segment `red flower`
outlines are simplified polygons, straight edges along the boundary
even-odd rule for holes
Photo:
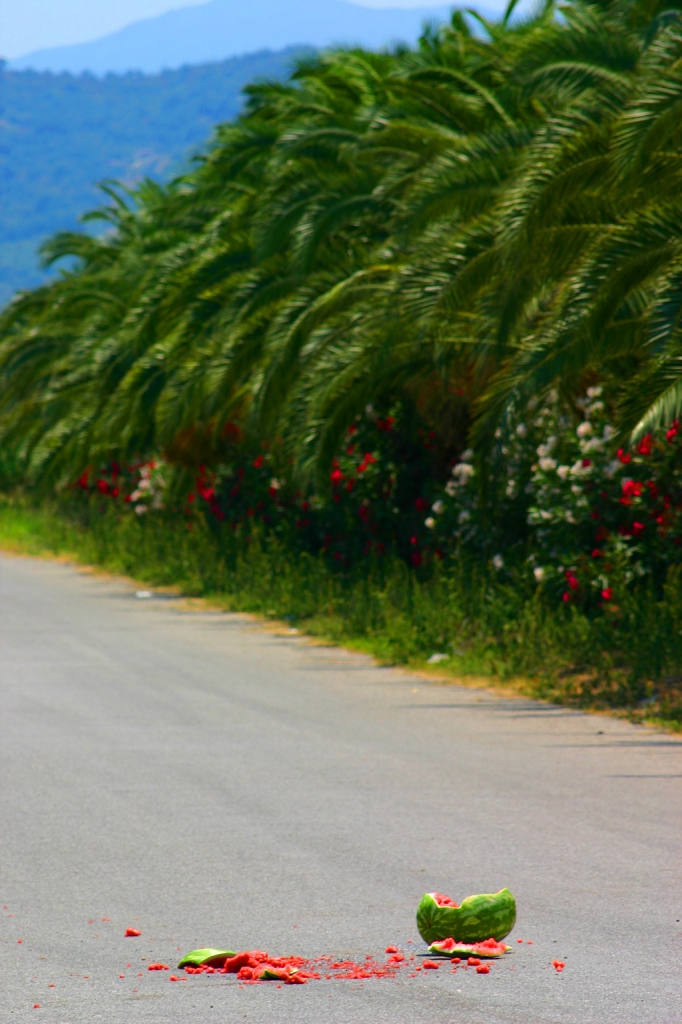
[[[338,485],[344,478],[343,473],[338,469],[334,469],[330,475],[330,479],[333,485]]]
[[[425,511],[428,507],[428,502],[422,497],[418,497],[414,503],[415,508],[419,511]]]
[[[630,463],[632,457],[630,453],[626,453],[624,449],[620,448],[617,453],[618,458],[623,465],[626,465]]]
[[[613,589],[609,587],[602,590],[601,592],[601,596],[604,601],[610,601],[613,596]]]
[[[645,524],[635,521],[632,526],[632,535],[636,537],[642,534],[645,528]]]
[[[651,434],[646,434],[636,447],[636,451],[641,455],[646,457],[651,454],[653,447],[653,438]]]
[[[671,426],[666,433],[666,438],[669,443],[672,443],[677,435],[679,426],[679,420],[674,420]]]
[[[413,552],[411,557],[412,563],[415,567],[419,567],[421,565],[423,560],[421,555],[418,551]]]
[[[100,493],[107,494],[109,490],[109,484],[104,479],[99,479],[97,482],[97,487]]]
[[[595,548],[592,552],[591,557],[594,558],[598,558],[603,557],[603,552],[600,548]]]
[[[625,479],[622,484],[622,491],[624,496],[630,498],[635,497],[639,497],[643,494],[644,486],[642,483],[628,479]]]
[[[564,592],[562,596],[563,603],[564,602],[570,602],[571,598],[570,594],[568,592]]]
[[[582,463],[582,467],[586,468],[592,465],[592,461],[588,458],[583,458]]]
[[[120,489],[118,487],[114,487],[111,491],[111,495],[114,499],[118,497],[120,493]]]
[[[260,456],[257,456],[253,463],[254,468],[259,468],[263,465],[264,459],[263,455],[258,455]]]

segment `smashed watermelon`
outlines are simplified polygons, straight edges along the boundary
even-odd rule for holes
[[[495,958],[503,956],[511,947],[495,940],[493,937],[481,942],[468,944],[457,942],[450,937],[444,940],[432,943],[429,948],[429,953],[443,956],[465,958],[471,957],[486,958]]]
[[[455,941],[468,944],[483,942],[491,937],[498,942],[511,932],[516,920],[516,905],[514,895],[506,887],[497,893],[468,896],[459,907],[453,901],[439,893],[425,893],[417,909],[417,924],[421,937],[429,944],[451,938]]]

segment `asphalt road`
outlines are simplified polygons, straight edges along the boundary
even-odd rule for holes
[[[84,574],[69,565],[3,556],[0,560],[1,941],[0,1021],[73,1022],[240,1022],[312,1024],[672,1024],[682,1020],[680,959],[682,739],[612,720],[454,686],[444,686],[373,664],[363,656],[311,644],[295,633],[279,635],[240,615],[186,611],[170,599],[139,600],[126,582]],[[506,886],[517,896],[519,912],[510,954],[486,976],[447,967],[391,980],[313,981],[304,986],[240,986],[233,976],[196,977],[172,984],[168,972],[149,973],[145,957],[175,966],[179,953],[203,945],[361,959],[392,944],[423,954],[413,915],[422,892],[436,889],[457,898]],[[139,927],[141,938],[123,938],[126,927]],[[567,964],[561,975],[550,964],[555,958]]]

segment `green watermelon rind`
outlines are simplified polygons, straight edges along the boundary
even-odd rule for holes
[[[210,948],[205,948],[196,950],[190,952],[184,956],[178,965],[179,969],[189,966],[205,966],[222,967],[226,959],[233,957],[237,954],[229,950],[222,950]]]
[[[459,907],[439,906],[431,893],[424,894],[417,909],[417,926],[422,939],[429,944],[452,937],[455,942],[471,943],[482,942],[491,937],[499,942],[511,932],[516,920],[516,904],[514,896],[506,887],[496,893],[473,895],[466,898]]]

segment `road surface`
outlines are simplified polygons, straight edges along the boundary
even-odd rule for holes
[[[170,598],[138,599],[134,585],[55,562],[3,556],[0,560],[1,937],[0,1021],[212,1024],[230,1022],[325,1024],[671,1024],[682,1021],[680,959],[682,738],[527,700],[499,698],[484,691],[430,682],[339,649],[314,645],[294,632],[279,634],[242,615],[187,611]],[[456,899],[506,886],[516,894],[519,912],[510,954],[486,975],[445,967],[393,979],[313,981],[304,986],[240,986],[233,976],[195,977],[173,984],[167,972],[147,972],[150,959],[175,967],[180,953],[202,945],[343,958],[383,957],[387,944],[424,954],[413,917],[423,891],[443,891]],[[126,927],[140,928],[141,938],[123,938]],[[566,962],[560,975],[551,965],[554,958]]]

